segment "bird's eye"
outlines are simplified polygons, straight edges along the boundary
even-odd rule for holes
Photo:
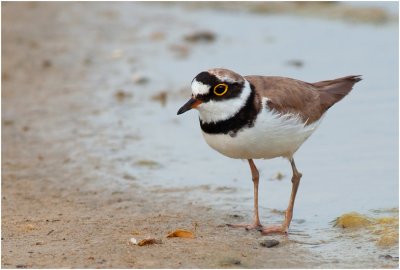
[[[223,95],[227,92],[228,88],[228,85],[227,85],[223,83],[219,84],[214,87],[214,94],[218,96],[222,96]]]

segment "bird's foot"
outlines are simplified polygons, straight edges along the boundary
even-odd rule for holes
[[[252,230],[254,229],[259,231],[263,229],[263,226],[261,224],[257,223],[252,223],[254,224],[225,224],[229,227],[236,228],[245,228],[247,230]]]
[[[288,230],[287,226],[281,225],[274,225],[270,226],[267,226],[262,228],[260,231],[262,235],[277,234],[282,234],[286,235],[288,234]]]

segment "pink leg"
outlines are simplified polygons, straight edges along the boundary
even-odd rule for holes
[[[293,173],[292,180],[292,190],[288,207],[285,214],[285,219],[282,225],[280,226],[276,226],[266,227],[260,232],[263,234],[269,234],[274,233],[287,234],[292,219],[293,213],[294,204],[296,195],[302,175],[300,172],[298,172],[293,158],[291,158],[290,161]]]
[[[258,206],[258,191],[259,177],[259,173],[252,159],[248,159],[252,175],[252,178],[254,186],[254,214],[253,223],[251,224],[227,224],[228,226],[238,228],[244,228],[248,230],[251,229],[262,229],[262,226],[259,219]]]

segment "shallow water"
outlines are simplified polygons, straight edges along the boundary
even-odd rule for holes
[[[200,131],[197,112],[192,111],[180,116],[175,115],[178,109],[190,95],[189,84],[193,77],[201,71],[212,67],[226,67],[245,75],[258,74],[287,76],[311,82],[360,73],[364,80],[357,84],[350,95],[330,109],[321,125],[295,155],[296,165],[303,175],[297,198],[290,239],[302,242],[312,250],[324,256],[333,267],[341,260],[351,258],[356,264],[367,259],[378,260],[379,255],[398,256],[398,246],[381,249],[367,235],[347,236],[340,230],[332,227],[331,221],[342,214],[353,211],[374,215],[370,210],[398,207],[398,88],[398,24],[379,25],[355,24],[310,18],[278,15],[258,15],[235,12],[184,9],[178,6],[165,7],[156,4],[124,3],[112,7],[118,19],[99,32],[91,33],[98,43],[92,54],[101,56],[93,60],[96,67],[90,77],[90,84],[99,86],[93,93],[92,102],[96,102],[104,109],[85,118],[91,125],[90,130],[97,135],[95,141],[89,136],[84,147],[106,155],[122,175],[112,177],[104,186],[114,185],[121,186],[128,184],[126,176],[135,177],[141,184],[174,190],[173,195],[193,202],[219,208],[251,218],[253,199],[252,183],[247,162],[229,159],[215,152],[205,144]],[[285,210],[290,194],[290,164],[282,159],[255,161],[261,173],[260,202],[262,223],[279,223],[283,218],[271,209]],[[205,29],[214,32],[217,38],[215,42],[187,44],[183,39],[183,35]],[[168,99],[165,107],[150,98],[161,91],[167,91]],[[132,85],[131,76],[138,72],[149,78],[149,83]],[[133,94],[121,100],[113,98],[117,88]],[[188,50],[186,56],[172,49],[173,44],[183,46]],[[300,60],[304,65],[299,68],[287,63],[292,60]],[[270,179],[279,172],[285,176],[281,181]],[[159,32],[164,33],[162,39],[152,38]],[[175,189],[189,186],[180,192]],[[115,79],[105,78],[105,74]]]

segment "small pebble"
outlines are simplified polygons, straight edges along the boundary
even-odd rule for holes
[[[46,59],[47,60],[43,60],[42,65],[43,68],[48,68],[52,66],[52,62],[50,60]]]
[[[147,77],[140,73],[136,73],[134,74],[133,74],[131,78],[132,78],[132,81],[136,84],[144,84],[148,82],[150,80]]]
[[[273,180],[281,180],[286,177],[285,176],[283,173],[279,172],[278,172],[270,179]]]
[[[5,72],[2,72],[2,79],[3,81],[7,81],[10,80],[10,77],[9,73]]]
[[[303,67],[304,63],[304,62],[300,60],[294,59],[295,60],[291,60],[286,63],[290,66],[296,67],[294,68],[299,68]]]
[[[114,97],[120,102],[124,101],[125,99],[133,97],[132,96],[132,94],[120,89],[115,92]]]
[[[241,261],[240,260],[231,258],[226,258],[228,259],[223,259],[225,260],[221,261],[220,265],[226,267],[226,266],[237,265],[241,265]]]
[[[293,222],[298,224],[302,224],[306,222],[306,220],[304,219],[294,219]]]
[[[273,239],[269,240],[265,240],[261,242],[260,243],[261,246],[269,248],[276,246],[280,243],[278,242],[280,241]]]
[[[381,258],[391,260],[397,260],[400,258],[396,256],[395,257],[388,254],[385,255],[380,255],[379,258]]]
[[[162,91],[157,94],[152,96],[151,99],[154,101],[159,101],[162,106],[164,107],[166,105],[167,101],[167,93],[166,91]]]
[[[216,35],[212,32],[208,31],[196,31],[198,32],[194,32],[191,34],[185,35],[184,38],[186,41],[191,42],[198,42],[202,41],[207,42],[211,42],[215,40],[216,39]]]
[[[12,120],[5,120],[4,119],[3,124],[7,126],[7,125],[11,125],[15,122]]]

